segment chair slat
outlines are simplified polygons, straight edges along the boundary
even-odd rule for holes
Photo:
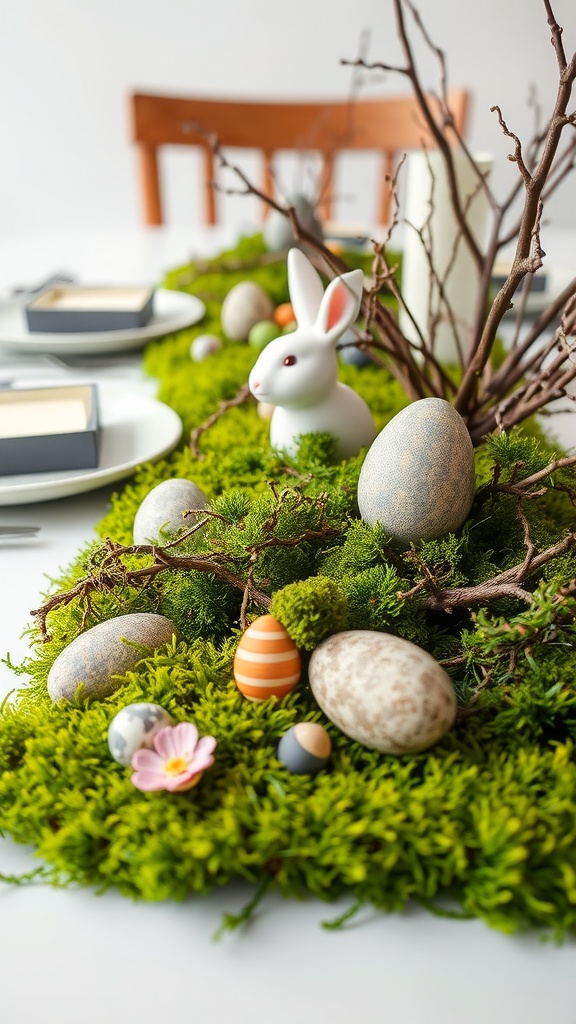
[[[322,156],[325,170],[325,184],[322,210],[324,218],[331,213],[335,155],[348,150],[364,150],[379,152],[385,161],[384,172],[390,173],[395,155],[410,149],[434,146],[434,140],[414,97],[388,97],[350,101],[302,103],[265,103],[238,100],[228,101],[135,93],[130,98],[133,139],[140,151],[140,171],[143,185],[144,215],[147,223],[162,223],[162,215],[158,165],[156,149],[168,145],[199,146],[208,154],[211,139],[217,137],[223,149],[234,147],[259,150],[264,156],[264,181],[266,190],[273,189],[272,154],[284,150],[319,152]],[[455,131],[463,137],[466,125],[468,95],[464,89],[449,92],[448,102]],[[378,211],[381,222],[386,223],[390,212],[389,188],[384,181]],[[217,217],[216,202],[207,187],[205,203],[205,216],[208,223],[214,223]],[[205,183],[214,179],[214,165],[206,156],[204,161]],[[437,101],[430,97],[431,108],[438,111]]]

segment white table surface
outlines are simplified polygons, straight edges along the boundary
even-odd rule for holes
[[[0,886],[0,1024],[265,1024],[294,1024],[295,1020],[325,1024],[535,1024],[544,1021],[571,1024],[576,1020],[576,979],[574,942],[557,947],[534,934],[511,938],[492,931],[480,921],[457,922],[436,918],[414,906],[400,914],[384,916],[365,908],[345,931],[327,932],[320,924],[337,916],[348,904],[325,905],[314,899],[299,904],[268,895],[249,929],[212,941],[224,912],[237,912],[251,896],[249,888],[239,885],[180,905],[133,903],[112,892],[97,896],[88,890],[57,890],[40,884],[20,887]],[[229,240],[223,235],[192,230],[146,229],[104,231],[42,239],[25,236],[0,242],[0,291],[21,283],[31,283],[57,270],[69,270],[85,281],[156,280],[162,271],[196,253],[216,251]],[[0,523],[36,524],[42,528],[38,539],[0,544],[0,658],[8,650],[15,662],[26,654],[27,645],[20,635],[50,576],[71,561],[107,509],[111,487],[82,495],[36,505],[0,509]],[[33,852],[0,839],[0,873],[20,873],[36,865]],[[123,368],[123,388],[152,388],[141,379],[136,355]],[[576,432],[568,415],[556,422],[566,444],[576,444]],[[0,697],[18,685],[18,679],[0,664]]]

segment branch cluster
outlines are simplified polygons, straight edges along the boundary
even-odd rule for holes
[[[41,607],[30,612],[36,619],[43,642],[51,640],[47,620],[50,612],[78,601],[83,611],[80,629],[84,628],[89,617],[94,614],[93,599],[96,594],[119,594],[123,588],[145,588],[161,574],[177,572],[194,573],[208,573],[241,592],[240,621],[242,628],[246,627],[245,617],[249,603],[267,611],[271,603],[271,596],[253,583],[259,556],[270,548],[295,547],[305,543],[338,536],[341,532],[327,520],[328,495],[324,492],[314,497],[309,497],[292,488],[284,488],[279,493],[271,483],[275,504],[269,517],[262,525],[260,539],[254,543],[247,543],[241,558],[222,545],[207,553],[186,553],[186,545],[195,534],[203,530],[212,518],[219,519],[228,527],[234,525],[220,514],[206,509],[189,511],[204,516],[194,526],[166,545],[119,544],[108,538],[92,558],[92,570],[69,589],[52,595]],[[287,507],[295,518],[300,509],[313,510],[318,524],[288,538],[277,529],[281,513]],[[146,558],[145,564],[133,565],[134,555]]]
[[[535,274],[546,259],[541,239],[544,205],[572,171],[576,158],[576,113],[570,109],[576,72],[576,52],[568,59],[550,0],[543,0],[557,71],[556,97],[546,124],[525,145],[508,124],[500,105],[492,107],[504,136],[512,142],[508,159],[517,167],[517,178],[505,199],[497,200],[456,126],[450,109],[445,54],[432,42],[411,0],[393,0],[398,34],[404,58],[404,64],[369,63],[364,56],[346,63],[356,68],[386,70],[407,79],[417,100],[424,129],[442,156],[458,231],[451,260],[441,273],[435,261],[434,239],[419,231],[429,264],[430,275],[440,296],[440,312],[425,335],[404,300],[395,272],[396,257],[389,244],[399,219],[398,182],[401,164],[390,181],[394,214],[384,242],[375,243],[372,287],[365,293],[362,310],[367,327],[359,342],[397,377],[411,400],[434,396],[449,400],[463,416],[475,445],[494,429],[507,430],[566,394],[568,385],[576,378],[576,277],[531,324],[525,314]],[[464,341],[457,335],[455,314],[446,295],[446,280],[461,251],[469,253],[477,270],[479,286],[472,324]],[[297,213],[253,186],[241,169],[229,163],[216,140],[212,141],[220,164],[233,169],[243,183],[241,191],[254,194],[290,218],[296,238],[306,243],[320,269],[332,276],[350,269],[299,223]],[[424,91],[408,20],[438,61],[440,89],[437,96]],[[492,214],[487,250],[481,250],[466,219],[470,204],[477,192],[484,192]],[[445,368],[434,355],[435,332],[440,320],[451,323],[458,352],[457,367]],[[492,355],[504,318],[513,307],[515,312],[513,339],[499,368],[493,368]],[[463,153],[474,172],[476,184],[471,195],[461,195],[458,187],[455,153]],[[408,340],[393,313],[380,299],[391,292],[415,327],[418,341]],[[495,264],[512,243],[514,253],[507,279],[492,297]]]

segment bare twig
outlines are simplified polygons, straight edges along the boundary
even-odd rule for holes
[[[204,458],[199,449],[199,445],[200,437],[209,429],[230,409],[238,406],[252,398],[248,383],[242,385],[242,386],[234,397],[220,402],[217,410],[205,421],[192,431],[190,439],[190,447],[193,454],[198,460],[203,460]]]

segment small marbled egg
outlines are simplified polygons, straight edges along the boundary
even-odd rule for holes
[[[197,362],[201,362],[206,358],[222,349],[222,342],[220,338],[215,335],[209,334],[200,334],[193,341],[190,348],[190,354],[192,359]]]
[[[56,658],[49,672],[47,683],[49,696],[55,703],[62,699],[74,701],[76,692],[82,683],[82,697],[103,698],[118,689],[120,681],[115,678],[131,670],[144,656],[141,647],[154,649],[169,643],[177,632],[172,622],[162,615],[151,613],[130,613],[101,622],[77,636]]]
[[[294,689],[299,682],[301,671],[301,660],[299,651],[283,626],[272,615],[264,615],[257,618],[243,633],[234,657],[233,674],[238,688],[243,695],[254,702],[261,702],[271,697],[282,698]]]
[[[309,680],[314,697],[330,721],[346,735],[367,747],[389,755],[415,753],[429,748],[446,734],[453,724],[456,712],[456,699],[452,684],[446,672],[429,654],[411,642],[390,634],[365,630],[352,630],[333,635],[322,642],[312,654],[309,666]]]
[[[233,287],[226,296],[222,305],[221,314],[221,324],[226,335],[233,341],[246,341],[252,327],[258,322],[271,319],[274,307],[269,297],[257,283],[250,281],[244,281]]]
[[[315,775],[327,765],[330,758],[332,747],[330,736],[324,727],[318,723],[310,722],[300,722],[289,729],[280,740],[277,751],[277,758],[291,773]]]
[[[184,478],[175,478],[163,481],[152,489],[143,500],[136,513],[133,528],[134,544],[145,544],[168,540],[176,534],[179,529],[188,530],[197,522],[198,517],[194,515],[183,517],[184,512],[191,509],[204,509],[207,504],[206,494],[192,481]]]
[[[118,763],[124,766],[130,765],[133,754],[142,747],[150,748],[154,737],[160,729],[173,725],[174,721],[170,714],[159,705],[153,703],[135,702],[125,706],[115,715],[110,724],[108,731],[108,745],[112,758]]]
[[[403,544],[436,538],[460,528],[469,513],[473,501],[475,476],[473,446],[464,422],[457,411],[447,402],[438,398],[427,398],[412,403],[393,418],[374,440],[363,463],[358,484],[358,501],[361,517],[372,527],[377,521],[392,538]]]

